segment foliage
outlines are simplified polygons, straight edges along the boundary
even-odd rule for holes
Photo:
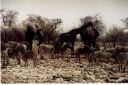
[[[2,16],[2,21],[5,26],[9,26],[10,27],[16,24],[16,23],[18,12],[11,10],[9,10],[1,9],[0,12]]]
[[[128,17],[124,18],[126,19],[121,19],[121,20],[125,25],[126,29],[128,29]]]
[[[107,32],[105,37],[103,38],[105,38],[104,41],[107,42],[112,42],[114,47],[116,47],[116,43],[119,42],[120,43],[124,43],[123,40],[124,42],[124,37],[125,33],[124,30],[119,27],[113,26],[112,30],[111,28],[109,32]]]

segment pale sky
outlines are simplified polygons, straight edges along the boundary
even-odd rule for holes
[[[107,28],[111,27],[113,25],[121,26],[124,24],[119,20],[127,17],[128,17],[128,0],[1,0],[2,4],[1,3],[2,8],[8,9],[15,10],[19,12],[18,21],[19,22],[23,21],[27,16],[28,14],[32,14],[41,15],[42,17],[51,18],[61,18],[63,22],[63,26],[66,30],[67,27],[69,29],[74,26],[78,26],[80,24],[79,19],[80,21],[80,18],[90,15],[95,15],[96,13],[100,13],[105,24],[106,24]]]

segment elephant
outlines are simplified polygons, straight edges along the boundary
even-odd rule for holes
[[[92,22],[88,22],[87,24],[81,26],[81,27],[74,29],[73,29],[68,32],[60,34],[57,38],[56,43],[57,44],[59,45],[60,43],[61,45],[62,46],[64,42],[67,43],[71,43],[73,51],[74,49],[74,43],[76,39],[77,34],[79,34],[84,30],[82,29],[86,29],[90,26],[94,27],[93,26],[93,23]]]
[[[84,30],[80,32],[81,40],[85,43],[83,44],[89,46],[90,49],[91,46],[95,48],[96,44],[96,40],[99,35],[99,33],[96,29],[92,28],[88,28],[86,29],[82,29]]]
[[[22,42],[27,41],[28,42],[28,46],[27,47],[29,48],[26,48],[31,50],[32,48],[32,41],[37,34],[39,40],[39,44],[41,44],[43,39],[43,34],[41,30],[37,24],[30,23],[26,25],[27,26],[23,25],[19,26],[21,25],[19,25],[11,27],[12,28],[1,29],[1,42],[4,43],[10,41],[18,42]]]

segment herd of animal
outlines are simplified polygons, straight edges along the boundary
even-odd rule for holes
[[[128,53],[127,55],[128,49],[126,48],[119,48],[119,47],[112,49],[102,49],[102,47],[97,44],[96,45],[96,40],[99,35],[98,31],[95,29],[93,29],[93,25],[91,22],[90,22],[85,25],[84,25],[79,28],[70,30],[69,32],[60,34],[57,38],[55,42],[51,45],[42,44],[42,35],[39,29],[34,30],[35,28],[35,26],[33,30],[32,26],[28,26],[25,33],[24,32],[24,37],[20,42],[16,42],[16,41],[12,39],[7,41],[7,32],[4,32],[4,37],[7,42],[1,43],[1,54],[2,64],[2,68],[6,68],[10,63],[10,58],[15,59],[16,59],[16,64],[17,64],[21,65],[21,61],[22,59],[25,63],[25,67],[29,65],[28,60],[31,59],[33,60],[33,66],[36,66],[38,61],[40,61],[40,60],[45,53],[47,53],[51,54],[51,59],[61,58],[63,59],[66,57],[65,54],[69,53],[70,57],[67,58],[69,61],[71,57],[72,58],[77,62],[81,62],[82,58],[81,54],[82,56],[83,54],[88,61],[90,66],[92,62],[95,62],[97,66],[98,65],[102,62],[108,62],[110,61],[119,64],[118,66],[119,70],[124,71],[127,69],[128,65]],[[80,34],[81,38],[82,42],[83,40],[83,44],[82,46],[78,48],[74,48],[75,46],[75,42],[77,34]],[[39,38],[39,43],[33,41],[33,37],[36,33],[37,34]],[[91,26],[92,28],[88,28]],[[68,49],[68,53],[67,51]]]

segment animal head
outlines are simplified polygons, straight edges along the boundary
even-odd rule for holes
[[[90,26],[94,27],[93,26],[93,23],[92,22],[88,22],[88,23],[81,26],[81,29],[84,29],[89,27]]]
[[[92,26],[93,28],[93,23],[91,22],[89,22],[85,25],[88,26]]]

